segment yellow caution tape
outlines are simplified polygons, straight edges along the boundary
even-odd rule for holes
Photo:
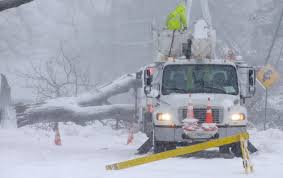
[[[160,153],[134,159],[117,163],[105,166],[107,170],[117,170],[124,169],[144,164],[169,158],[183,155],[200,151],[215,147],[217,147],[237,142],[240,142],[240,138],[247,140],[249,138],[249,134],[247,133],[242,133],[231,136],[225,137],[224,138],[216,139],[201,143],[172,150]]]

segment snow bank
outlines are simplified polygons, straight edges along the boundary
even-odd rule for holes
[[[61,178],[99,178],[109,177],[138,178],[149,177],[147,178],[186,177],[188,176],[196,178],[206,177],[213,178],[233,178],[246,177],[242,165],[242,160],[239,158],[229,159],[217,158],[213,159],[195,158],[173,158],[120,171],[105,171],[105,165],[137,157],[136,150],[146,139],[145,135],[139,133],[134,135],[134,143],[130,145],[126,145],[127,136],[128,136],[127,130],[112,130],[110,126],[105,127],[97,122],[93,125],[83,127],[71,124],[59,124],[62,141],[62,146],[55,146],[53,142],[54,134],[52,131],[46,131],[29,127],[25,127],[20,129],[10,129],[0,130],[0,178],[48,178],[52,177]],[[252,156],[252,160],[256,171],[248,177],[265,178],[268,177],[278,178],[282,177],[282,173],[283,163],[282,159],[283,153],[283,132],[279,130],[272,129],[265,131],[251,131],[251,141],[261,150]]]
[[[6,107],[2,116],[2,118],[4,114],[4,119],[0,120],[0,128],[16,128],[17,126],[16,117],[16,113],[14,108],[12,107]]]
[[[282,153],[283,147],[283,133],[281,130],[277,129],[267,129],[269,130],[257,132],[256,130],[250,131],[251,136],[251,140],[259,150],[260,154],[278,154]]]

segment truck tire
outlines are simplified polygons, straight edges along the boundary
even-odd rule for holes
[[[231,145],[231,152],[237,157],[242,157],[242,153],[241,149],[240,142],[238,142]]]
[[[144,113],[144,117],[143,124],[144,132],[147,136],[148,137],[152,136],[153,129],[152,118],[152,113],[148,112],[146,112]]]
[[[165,151],[165,144],[163,142],[159,141],[154,141],[153,149],[154,153],[160,153]]]
[[[172,142],[167,142],[165,145],[166,152],[167,151],[176,149],[176,143]]]
[[[165,142],[159,141],[155,141],[154,148],[154,153],[158,153],[162,152],[176,149],[176,143],[172,142]]]
[[[220,146],[219,148],[219,152],[222,153],[227,154],[225,153],[230,153],[230,146],[228,145],[223,145],[225,146]]]

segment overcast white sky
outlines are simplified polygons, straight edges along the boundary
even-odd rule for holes
[[[175,7],[179,0],[92,0],[85,1],[78,0],[34,0],[36,1],[20,7],[0,13],[0,27],[1,31],[0,36],[0,71],[7,75],[9,81],[12,87],[12,94],[14,99],[29,99],[33,97],[31,90],[23,88],[25,82],[21,79],[17,78],[15,74],[16,70],[26,70],[30,61],[43,61],[51,58],[55,56],[61,43],[64,47],[68,55],[73,56],[74,55],[79,56],[84,66],[91,69],[91,78],[96,83],[102,83],[113,79],[125,73],[134,72],[141,67],[151,62],[153,53],[150,33],[152,20],[155,19],[159,25],[163,25],[167,14]],[[237,0],[221,0],[210,2],[213,22],[218,34],[218,43],[233,46],[242,53],[240,54],[247,55],[253,48],[252,39],[255,39],[254,34],[254,27],[249,20],[258,8],[263,7],[266,9],[276,9],[276,4],[271,0],[251,0],[247,1]],[[194,1],[193,12],[194,19],[199,18],[201,13],[197,1]]]

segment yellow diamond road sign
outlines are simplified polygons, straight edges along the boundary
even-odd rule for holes
[[[266,88],[270,88],[275,82],[279,80],[279,73],[269,64],[265,66],[260,69],[257,74],[257,78],[260,83]]]

